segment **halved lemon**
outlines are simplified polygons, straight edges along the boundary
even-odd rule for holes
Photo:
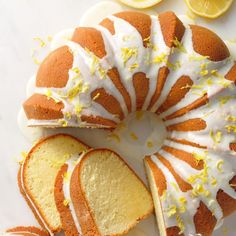
[[[216,18],[220,16],[226,12],[230,7],[233,2],[233,0],[185,0],[188,6],[195,14],[208,18]]]
[[[119,0],[124,4],[134,8],[142,9],[151,7],[157,4],[163,0]]]

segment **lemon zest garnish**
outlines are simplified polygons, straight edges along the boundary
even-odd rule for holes
[[[79,74],[80,74],[80,69],[79,71],[78,67],[75,67],[71,69],[74,73]]]
[[[209,58],[209,56],[202,56],[190,55],[189,57],[190,61],[201,61],[205,60]]]
[[[187,199],[184,197],[180,197],[179,200],[180,203],[185,204],[187,203]]]
[[[71,201],[70,199],[64,199],[63,204],[64,206],[68,206]]]
[[[82,111],[84,107],[79,103],[78,102],[75,106],[75,112],[77,116],[80,116],[81,112]]]
[[[210,136],[213,141],[215,144],[219,144],[221,142],[222,138],[222,132],[221,131],[217,131],[215,134],[213,130],[210,131]]]
[[[200,70],[200,75],[203,76],[204,76],[208,75],[209,71],[206,69],[201,71]]]
[[[27,157],[28,153],[26,151],[22,151],[21,154],[21,158],[18,160],[16,161],[21,165],[22,165]]]
[[[136,134],[134,132],[130,132],[130,135],[133,140],[138,140],[138,138]]]
[[[226,125],[225,128],[226,128],[228,133],[231,133],[233,131],[235,134],[236,132],[236,125]]]
[[[132,64],[129,68],[129,71],[132,72],[137,68],[139,68],[139,64],[137,63]]]
[[[219,160],[216,165],[218,171],[222,173],[223,172],[223,168],[222,167],[224,163],[224,161],[223,160]]]
[[[121,50],[122,56],[121,54],[124,64],[125,66],[127,62],[127,61],[133,57],[137,58],[138,54],[138,48],[129,48],[123,47],[125,48],[121,48]]]
[[[50,99],[52,95],[52,91],[49,89],[48,88],[45,94],[46,95],[48,100]]]
[[[158,64],[165,62],[166,64],[167,60],[166,57],[167,59],[167,54],[163,53],[162,53],[158,56],[157,56],[153,59],[153,63]]]
[[[174,205],[172,205],[168,207],[167,210],[167,215],[169,218],[177,213],[177,207]]]
[[[209,190],[205,190],[204,194],[206,197],[210,197],[211,196],[211,192]]]
[[[65,112],[65,117],[70,120],[72,117],[71,113],[69,112]]]
[[[62,119],[60,119],[59,122],[62,126],[63,127],[67,127],[68,126],[68,122],[66,120]]]
[[[215,186],[217,183],[217,179],[214,177],[212,177],[211,184],[213,186]]]
[[[203,155],[193,152],[193,155],[197,162],[198,163],[201,161],[206,159],[207,158]]]
[[[107,74],[107,70],[106,70],[100,66],[99,65],[98,71],[100,75],[101,79],[105,79]]]
[[[34,37],[33,40],[38,41],[40,43],[40,47],[45,47],[46,45],[46,43],[39,37]]]
[[[119,135],[113,132],[112,133],[108,135],[109,140],[110,139],[113,139],[117,141],[119,144],[121,140],[119,136]]]
[[[98,97],[102,94],[98,93],[93,97],[94,102],[97,98],[100,98]]]
[[[147,146],[148,148],[152,148],[154,146],[152,141],[147,141]]]
[[[217,75],[218,71],[216,70],[211,70],[211,74],[213,75]]]
[[[187,51],[183,45],[177,38],[176,36],[175,39],[173,41],[174,46],[181,52],[186,53],[187,53]]]
[[[236,122],[236,116],[229,115],[226,117],[226,121],[235,122]]]
[[[179,228],[180,230],[179,234],[182,234],[184,232],[185,228],[185,227],[184,223],[179,214],[176,215],[176,220]]]

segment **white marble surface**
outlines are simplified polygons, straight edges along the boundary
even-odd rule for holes
[[[38,225],[32,216],[32,214],[21,197],[18,190],[16,179],[16,175],[18,166],[15,160],[22,150],[27,150],[30,144],[24,139],[18,128],[16,120],[18,112],[22,102],[26,96],[25,86],[27,82],[37,68],[34,64],[30,55],[30,51],[33,46],[33,42],[32,38],[37,36],[44,37],[52,35],[61,30],[79,25],[80,19],[83,13],[100,0],[89,0],[85,1],[79,0],[0,0],[0,79],[1,83],[0,88],[0,164],[0,231],[12,226],[21,225]],[[214,30],[225,39],[236,39],[236,2],[231,9],[225,16],[213,21],[196,18],[197,22]],[[160,12],[166,10],[172,10],[179,14],[184,14],[188,11],[183,0],[166,0],[153,11]],[[220,236],[226,234],[228,228],[230,229],[228,235],[233,236],[236,229],[232,222],[235,221],[236,214],[227,220],[224,227],[219,230],[215,235]],[[132,233],[133,235],[140,236],[145,234]],[[149,234],[148,236],[154,236]]]

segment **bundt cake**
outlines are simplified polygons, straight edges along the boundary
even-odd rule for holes
[[[61,216],[61,220],[65,235],[70,236],[74,235],[95,236],[101,236],[124,235],[141,220],[149,215],[153,212],[153,202],[150,194],[142,182],[126,163],[122,160],[120,156],[112,151],[107,149],[95,149],[82,154],[80,159],[76,158],[72,158],[62,167],[57,176],[55,184],[55,199],[58,210]]]
[[[212,31],[197,25],[185,25],[171,12],[165,12],[156,17],[136,12],[121,12],[106,18],[95,28],[76,28],[70,42],[50,53],[40,66],[36,78],[36,91],[23,105],[30,126],[67,127],[67,126],[78,127],[115,128],[129,113],[140,110],[154,112],[162,119],[168,132],[165,143],[159,152],[145,159],[145,163],[153,195],[161,236],[187,235],[196,233],[200,233],[204,236],[211,235],[213,230],[221,224],[223,218],[236,210],[235,175],[235,169],[230,163],[235,156],[236,146],[236,111],[235,107],[236,89],[236,65],[223,41]]]
[[[5,234],[3,236],[8,236],[12,235],[12,236],[16,235],[21,236],[49,236],[48,232],[42,230],[33,226],[26,227],[22,226],[17,226],[19,227],[12,228],[7,230]],[[2,233],[1,235],[2,236]]]
[[[40,225],[52,235],[62,230],[60,218],[54,199],[54,185],[57,174],[63,164],[72,156],[80,153],[89,148],[87,146],[75,138],[71,136],[63,134],[58,134],[41,140],[32,148],[23,162],[19,171],[18,178],[18,184],[21,192],[34,214]]]

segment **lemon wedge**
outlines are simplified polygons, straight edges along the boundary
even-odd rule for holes
[[[213,19],[218,17],[225,13],[230,7],[233,2],[233,0],[185,0],[187,4],[191,11],[192,11],[196,14],[207,18],[211,18]]]
[[[124,4],[134,8],[143,9],[151,7],[157,4],[163,0],[119,0]]]

